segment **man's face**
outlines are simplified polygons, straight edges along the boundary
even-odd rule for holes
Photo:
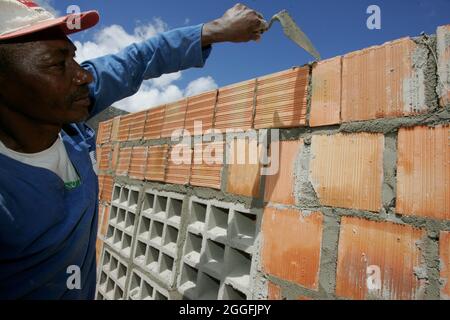
[[[51,32],[42,36],[34,35],[32,39],[17,43],[6,44],[8,53],[7,67],[0,71],[0,105],[11,109],[39,122],[60,125],[83,121],[87,119],[91,102],[88,96],[88,85],[93,79],[91,74],[80,67],[74,59],[76,49],[72,42],[64,35],[59,32]]]

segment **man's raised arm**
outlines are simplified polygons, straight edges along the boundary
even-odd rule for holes
[[[90,85],[90,94],[93,104],[91,111],[91,117],[97,114],[114,103],[136,93],[144,80],[159,77],[164,74],[171,73],[194,67],[203,67],[211,51],[211,44],[222,42],[245,42],[259,39],[265,27],[265,21],[259,13],[240,4],[239,3],[225,13],[223,17],[205,24],[177,29],[162,33],[143,42],[130,45],[118,53],[83,62],[82,67],[90,71],[94,75],[94,80]]]

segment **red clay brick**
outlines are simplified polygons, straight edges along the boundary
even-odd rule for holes
[[[111,157],[111,169],[114,171],[116,171],[119,158],[120,149],[120,145],[117,143],[116,142],[113,146],[113,149]]]
[[[110,206],[104,206],[104,209],[101,222],[100,235],[100,236],[102,239],[104,238],[106,234],[109,221],[110,210]]]
[[[193,162],[191,172],[190,184],[194,186],[204,187],[208,187],[216,189],[221,189],[221,179],[223,166],[224,144],[223,142],[213,142],[205,143],[199,144],[195,144],[193,154]],[[214,159],[222,159],[221,163],[216,163]]]
[[[439,88],[440,106],[447,106],[450,102],[450,39],[450,25],[445,25],[447,26],[442,26],[437,29],[437,42],[438,64],[438,71],[440,86],[439,84]]]
[[[143,111],[138,113],[133,114],[131,121],[129,136],[128,140],[132,141],[137,140],[141,140],[143,137],[145,124],[147,115],[147,111]]]
[[[128,141],[129,137],[130,128],[132,124],[132,122],[134,115],[132,114],[127,114],[129,115],[122,116],[120,120],[120,123],[118,131],[118,139],[117,139],[119,142],[123,142]]]
[[[315,290],[318,290],[320,258],[322,238],[322,229],[323,217],[321,213],[317,212],[306,214],[294,209],[280,209],[265,207],[262,225],[263,242],[262,257],[263,270],[267,273],[282,279],[296,283],[304,287]]]
[[[218,91],[214,90],[200,95],[188,98],[188,105],[186,113],[185,128],[189,133],[192,137],[195,134],[194,129],[194,123],[199,120],[202,124],[202,133],[213,128],[214,113],[217,97]]]
[[[100,201],[102,197],[102,195],[104,184],[104,180],[105,176],[103,175],[99,175],[98,178],[98,184],[99,190],[98,197]]]
[[[165,107],[166,106],[163,106],[148,110],[146,122],[144,132],[144,138],[147,139],[157,139],[161,138],[161,132],[164,121]]]
[[[98,238],[97,237],[96,244],[96,259],[97,263],[100,263],[102,248],[103,250],[103,241]]]
[[[307,91],[309,79],[309,66],[306,67],[296,68],[263,77],[257,79],[256,111],[254,125],[255,129],[268,128],[285,128],[302,126],[306,125],[307,101]]]
[[[106,177],[105,175],[103,182],[103,186],[101,200],[108,202],[111,202],[113,186],[114,182],[113,181],[113,177],[108,175]]]
[[[112,119],[107,121],[99,123],[98,129],[97,144],[103,144],[107,143],[111,141],[111,133],[113,121]]]
[[[99,170],[103,170],[102,171],[111,169],[110,168],[110,162],[112,154],[112,144],[108,144],[97,148],[97,157],[99,160]]]
[[[425,235],[424,231],[410,227],[386,222],[375,222],[353,217],[344,217],[341,222],[338,255],[336,295],[342,297],[353,299],[377,299],[400,300],[422,299],[425,281],[419,281],[415,275],[416,268],[422,267],[421,254],[418,244]],[[375,280],[377,273],[377,268],[381,277],[379,287],[369,288],[367,282],[372,283],[370,277]]]
[[[232,141],[230,148],[230,161],[228,161],[228,168],[227,191],[229,193],[250,197],[256,197],[259,195],[260,179],[260,172],[261,168],[260,161],[262,158],[261,152],[262,145],[258,145],[257,139],[247,139],[239,138]]]
[[[148,152],[148,157],[146,171],[145,175],[145,179],[152,181],[157,181],[164,182],[165,178],[165,172],[167,164],[168,157],[169,147],[168,145],[160,145],[156,146],[150,146]]]
[[[450,131],[450,125],[443,126],[441,125],[434,128],[422,126],[411,128],[401,128],[398,136],[397,191],[396,212],[402,214],[419,216],[440,219],[450,219],[450,147],[449,143]]]
[[[119,176],[124,176],[128,175],[131,160],[132,148],[130,147],[126,147],[128,148],[121,148],[119,154],[119,158],[117,166],[116,173]]]
[[[440,262],[441,268],[440,273],[440,277],[443,282],[443,285],[441,289],[441,298],[446,300],[450,300],[450,281],[449,283],[450,277],[450,232],[441,232],[440,237]]]
[[[134,147],[132,151],[130,167],[129,172],[129,176],[132,178],[140,180],[144,180],[147,163],[148,151],[148,147]]]
[[[118,116],[114,118],[113,119],[111,131],[111,141],[113,142],[117,142],[118,140],[118,135],[120,126],[120,122],[121,118],[122,117]]]
[[[167,105],[165,109],[164,124],[161,133],[161,138],[170,138],[176,130],[184,129],[184,125],[186,113],[187,105],[187,99],[183,99],[183,100]]]
[[[425,95],[423,91],[424,83],[416,83],[419,76],[420,70],[416,70],[413,66],[412,56],[417,46],[410,38],[403,38],[380,46],[376,46],[345,55],[343,59],[342,120],[346,122],[391,117],[399,117],[424,112],[428,110],[424,100]]]
[[[290,205],[295,205],[294,188],[294,173],[295,163],[302,150],[303,144],[303,140],[297,140],[295,141],[279,141],[279,169],[276,175],[266,176],[265,189],[265,201]],[[271,155],[271,157],[275,157],[278,155]],[[273,148],[271,144],[271,151]]]
[[[310,170],[310,179],[322,205],[346,208],[350,208],[378,212],[381,208],[381,195],[383,176],[383,165],[384,135],[378,134],[360,133],[362,134],[340,134],[329,136],[313,136],[312,140]]]
[[[335,58],[319,62],[313,66],[312,73],[312,87],[311,108],[310,119],[309,123],[311,127],[315,127],[322,126],[339,124],[340,122],[342,82],[342,57],[340,56]]]
[[[268,282],[268,300],[282,300],[282,295],[281,288],[277,285],[273,284],[272,282]]]
[[[191,146],[181,145],[177,145],[175,149],[172,147],[169,153],[169,160],[166,168],[165,181],[167,183],[183,185],[189,184],[192,161],[192,157],[193,153]]]
[[[100,203],[99,202],[98,209],[98,221],[97,236],[100,237],[101,233],[101,228],[103,220],[103,216],[106,206],[104,204]]]
[[[250,80],[248,81],[242,82],[219,89],[218,98],[215,115],[215,121],[214,128],[224,131],[227,129],[236,129],[247,130],[252,128],[253,118],[253,109],[256,80]]]

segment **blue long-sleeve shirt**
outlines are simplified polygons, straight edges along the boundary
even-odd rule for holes
[[[70,159],[81,178],[81,185],[73,190],[65,189],[64,182],[55,174],[48,170],[27,165],[0,154],[0,299],[93,299],[95,295],[96,277],[96,268],[95,245],[97,236],[98,186],[98,179],[93,169],[90,153],[95,150],[96,144],[95,132],[84,123],[78,123],[64,126],[61,134]],[[117,101],[136,93],[144,80],[193,67],[202,67],[212,48],[202,48],[201,41],[202,25],[177,29],[161,34],[141,43],[131,45],[115,55],[110,55],[84,62],[82,66],[93,74],[94,80],[90,85],[90,94],[93,104],[90,116],[94,116]],[[74,274],[71,265],[80,268],[81,289],[70,290],[67,285],[67,280]]]

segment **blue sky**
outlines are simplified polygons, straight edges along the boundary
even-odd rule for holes
[[[277,12],[286,8],[316,46],[323,58],[328,58],[405,36],[417,36],[423,31],[433,35],[438,25],[450,24],[450,0],[339,0],[278,0],[274,1],[260,0],[248,0],[241,2],[259,11],[268,19]],[[302,65],[312,60],[308,54],[284,37],[279,24],[265,35],[260,43],[234,44],[216,44],[212,54],[204,69],[192,69],[183,73],[182,77],[175,82],[183,89],[191,81],[200,77],[211,76],[220,87],[232,83],[283,70],[296,65]],[[103,28],[115,24],[122,26],[127,32],[132,33],[136,25],[149,23],[156,17],[161,18],[170,28],[183,27],[188,20],[190,25],[209,21],[220,16],[238,1],[218,0],[193,0],[189,1],[159,0],[129,0],[125,1],[111,0],[55,0],[50,2],[62,14],[70,4],[78,4],[82,10],[95,9],[101,13],[101,23],[90,31],[71,37],[75,40],[85,41],[91,40],[93,35]],[[375,4],[381,8],[382,30],[369,30],[366,26],[366,21],[369,16],[366,12],[368,6]]]

